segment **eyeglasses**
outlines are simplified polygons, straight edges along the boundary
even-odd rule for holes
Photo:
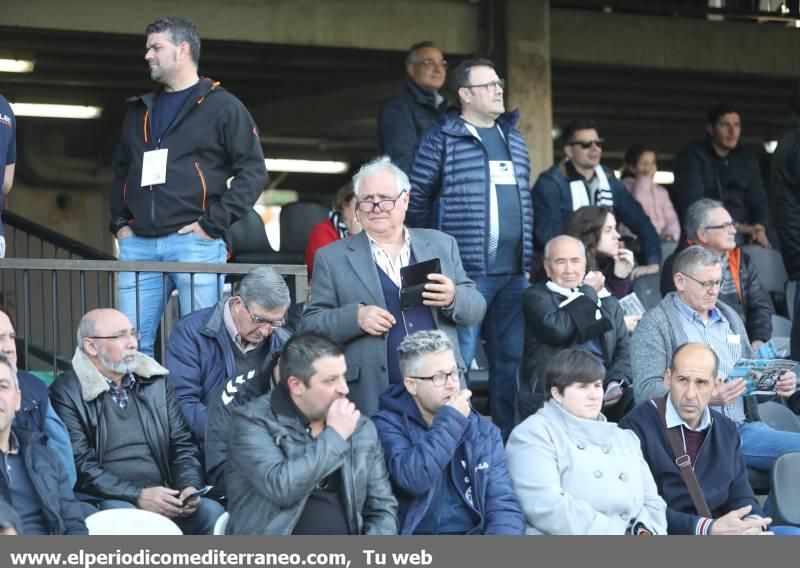
[[[703,282],[685,273],[680,273],[684,276],[692,280],[700,285],[704,291],[708,291],[715,287],[721,288],[724,285],[725,281],[724,279]]]
[[[600,138],[599,139],[586,141],[574,141],[567,144],[572,146],[577,145],[584,149],[588,149],[594,144],[600,149],[602,149],[604,143],[604,139]]]
[[[268,325],[274,328],[279,328],[285,325],[286,322],[285,319],[270,320],[261,316],[255,315],[251,312],[247,305],[243,301],[242,303],[251,320],[252,324],[258,327],[264,327]]]
[[[445,60],[441,60],[439,61],[431,59],[426,59],[421,61],[415,61],[414,64],[417,65],[421,65],[428,69],[439,68],[448,69],[448,62]]]
[[[114,335],[106,336],[89,336],[86,338],[92,339],[121,340],[132,338],[138,342],[140,340],[140,336],[139,332],[135,329],[127,332],[122,332]]]
[[[704,229],[707,230],[713,230],[720,229],[729,230],[736,227],[734,222],[727,222],[722,224],[717,225],[705,226]]]
[[[505,79],[498,79],[498,80],[482,84],[469,85],[469,84],[462,86],[465,88],[473,89],[483,87],[487,89],[487,91],[495,91],[499,89],[502,90],[505,88]]]
[[[361,212],[368,213],[374,212],[376,208],[380,211],[385,212],[392,211],[395,207],[397,202],[405,192],[403,189],[394,199],[384,199],[377,201],[357,201],[356,206]]]
[[[429,376],[410,376],[409,378],[420,380],[428,380],[432,382],[435,387],[441,387],[445,385],[449,379],[460,383],[464,376],[464,370],[459,368],[447,373],[439,373]]]

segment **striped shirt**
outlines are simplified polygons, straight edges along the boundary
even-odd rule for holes
[[[734,331],[726,317],[715,307],[709,312],[708,320],[704,322],[700,314],[681,301],[677,293],[673,298],[674,306],[679,315],[689,342],[702,344],[712,349],[719,358],[719,376],[726,377],[730,371],[741,357],[741,338]],[[745,422],[744,399],[740,397],[725,407],[711,407],[725,415],[739,425]]]
[[[399,253],[396,259],[392,259],[389,253],[378,244],[379,243],[367,233],[373,258],[380,269],[384,271],[398,288],[402,288],[400,269],[409,265],[411,252],[410,245],[410,235],[408,230],[404,228],[404,244]]]

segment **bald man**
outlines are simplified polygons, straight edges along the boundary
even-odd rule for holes
[[[213,500],[193,496],[204,484],[198,449],[191,441],[191,434],[173,390],[166,379],[167,370],[151,358],[138,351],[138,334],[124,314],[111,308],[89,311],[81,320],[77,332],[77,345],[71,368],[57,377],[51,388],[51,402],[69,430],[78,474],[76,489],[101,509],[137,507],[169,517],[187,534],[211,534],[215,521],[223,512],[222,507]]]
[[[736,423],[721,413],[709,408],[709,404],[721,387],[718,357],[709,347],[698,343],[685,343],[673,353],[671,365],[664,373],[664,383],[668,390],[667,394],[643,403],[621,420],[620,426],[634,431],[640,440],[644,457],[649,465],[660,494],[667,504],[668,534],[714,535],[718,534],[751,535],[763,534],[772,521],[763,515],[749,483],[744,459],[741,452],[741,441]],[[699,515],[676,463],[676,457],[667,438],[667,429],[677,430],[682,441],[682,459],[688,458],[713,518]],[[769,527],[777,533],[788,534],[793,530],[788,527]],[[658,399],[664,400],[664,415],[658,410]]]

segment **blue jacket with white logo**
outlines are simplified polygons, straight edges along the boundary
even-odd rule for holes
[[[459,482],[458,490],[471,505],[480,520],[470,534],[516,535],[525,533],[525,520],[507,470],[503,445],[499,429],[473,410],[467,419],[452,407],[442,405],[430,427],[425,423],[415,402],[402,383],[397,383],[385,390],[379,401],[380,411],[372,417],[382,444],[394,491],[399,502],[400,534],[413,534],[434,499],[433,489],[446,467],[458,468],[459,474],[452,477]],[[453,457],[460,448],[466,463],[453,463]],[[462,476],[465,465],[467,475]]]

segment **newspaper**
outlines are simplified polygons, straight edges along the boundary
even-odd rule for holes
[[[784,359],[739,359],[725,380],[730,381],[742,378],[747,382],[747,389],[743,395],[757,394],[766,395],[774,395],[776,391],[776,385],[778,380],[783,373],[791,371],[799,364],[795,361]]]
[[[619,300],[619,305],[623,310],[624,314],[629,316],[634,315],[644,315],[646,310],[635,292],[632,292]]]

